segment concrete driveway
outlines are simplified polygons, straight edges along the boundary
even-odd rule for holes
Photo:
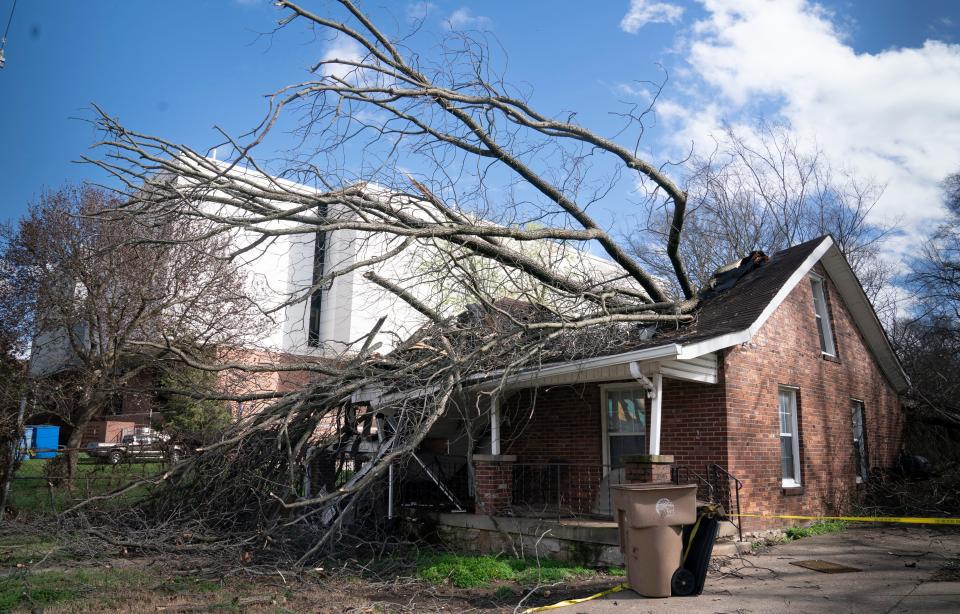
[[[770,548],[763,553],[728,559],[718,572],[710,572],[703,595],[694,598],[646,599],[630,591],[623,591],[604,598],[556,610],[558,614],[644,612],[692,614],[708,613],[853,612],[960,612],[960,569],[955,562],[951,574],[941,571],[949,559],[960,559],[960,531],[904,526],[855,527],[840,533],[811,537]],[[830,574],[807,570],[790,562],[817,559],[859,568],[861,572]]]

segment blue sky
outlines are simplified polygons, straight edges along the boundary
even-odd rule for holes
[[[410,11],[427,9],[423,29],[415,40],[424,54],[449,25],[488,30],[509,54],[508,78],[533,88],[535,104],[550,113],[576,109],[578,120],[605,133],[616,125],[608,113],[622,101],[642,97],[636,82],[660,77],[659,62],[671,73],[658,126],[644,146],[657,158],[689,142],[704,142],[722,121],[745,121],[759,113],[788,120],[801,135],[816,140],[831,157],[888,185],[876,215],[904,218],[904,224],[919,232],[938,217],[936,181],[960,163],[960,3],[949,0],[808,3],[804,0],[664,0],[528,2],[434,0],[428,3],[361,3],[390,32],[407,30]],[[266,107],[262,95],[305,76],[304,67],[324,54],[330,44],[297,27],[264,37],[281,13],[265,0],[125,0],[74,2],[19,0],[6,50],[7,65],[0,74],[0,216],[15,219],[39,193],[67,181],[100,178],[90,166],[73,164],[98,137],[86,121],[94,101],[134,129],[205,149],[218,141],[214,124],[236,133],[258,120]],[[303,1],[319,12],[335,10],[328,1]],[[13,0],[0,0],[0,23],[4,23]]]

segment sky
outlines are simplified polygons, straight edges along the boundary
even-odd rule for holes
[[[389,32],[407,32],[414,18],[424,19],[416,41],[429,53],[431,43],[451,29],[483,30],[503,49],[509,81],[528,87],[535,105],[550,114],[576,110],[576,120],[607,135],[617,127],[609,112],[631,102],[644,102],[650,91],[642,82],[670,76],[657,107],[657,126],[646,137],[642,147],[656,162],[675,158],[688,147],[708,147],[723,124],[748,126],[759,116],[788,122],[798,137],[818,146],[838,165],[886,185],[874,214],[877,220],[895,221],[904,232],[891,248],[903,252],[943,215],[938,184],[948,173],[960,170],[960,5],[954,0],[872,0],[868,1],[746,0],[465,1],[381,2],[360,3]],[[337,49],[338,41],[319,39],[301,27],[269,35],[282,13],[266,0],[90,0],[83,2],[19,0],[6,46],[6,67],[0,70],[0,219],[14,220],[45,190],[70,182],[103,179],[92,166],[76,163],[99,137],[89,122],[94,103],[133,129],[205,150],[220,141],[214,125],[236,134],[258,122],[266,108],[263,95],[305,78],[305,67]],[[343,15],[327,0],[303,0],[313,11]],[[0,26],[6,23],[13,1],[0,0]],[[604,218],[615,224],[617,210]]]

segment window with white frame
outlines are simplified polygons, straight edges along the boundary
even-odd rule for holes
[[[866,446],[866,436],[864,420],[864,405],[862,401],[856,400],[852,400],[852,407],[854,456],[856,471],[856,482],[859,483],[866,481],[869,471]]]
[[[782,484],[786,486],[800,486],[800,464],[799,441],[797,410],[797,390],[789,387],[779,387],[779,412]]]
[[[602,415],[604,434],[604,465],[615,468],[623,466],[623,457],[632,454],[645,454],[647,449],[646,434],[646,411],[645,406],[646,390],[638,387],[606,387],[604,391],[604,403]]]
[[[834,357],[836,353],[830,320],[826,301],[824,280],[821,277],[811,276],[811,282],[814,302],[816,323],[822,353]]]

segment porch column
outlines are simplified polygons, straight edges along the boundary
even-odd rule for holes
[[[624,457],[625,473],[625,483],[661,483],[670,482],[672,478],[671,471],[674,457],[670,455],[629,455]]]
[[[500,456],[500,410],[499,401],[497,396],[492,396],[490,400],[491,426],[491,455],[496,456]]]
[[[489,455],[475,454],[473,458],[475,471],[475,504],[477,513],[491,515],[501,515],[508,512],[512,503],[513,467],[517,457],[513,455]]]
[[[650,443],[648,448],[650,456],[658,456],[660,453],[660,433],[662,400],[663,390],[663,376],[658,372],[653,377],[653,390],[651,396],[650,433]]]

